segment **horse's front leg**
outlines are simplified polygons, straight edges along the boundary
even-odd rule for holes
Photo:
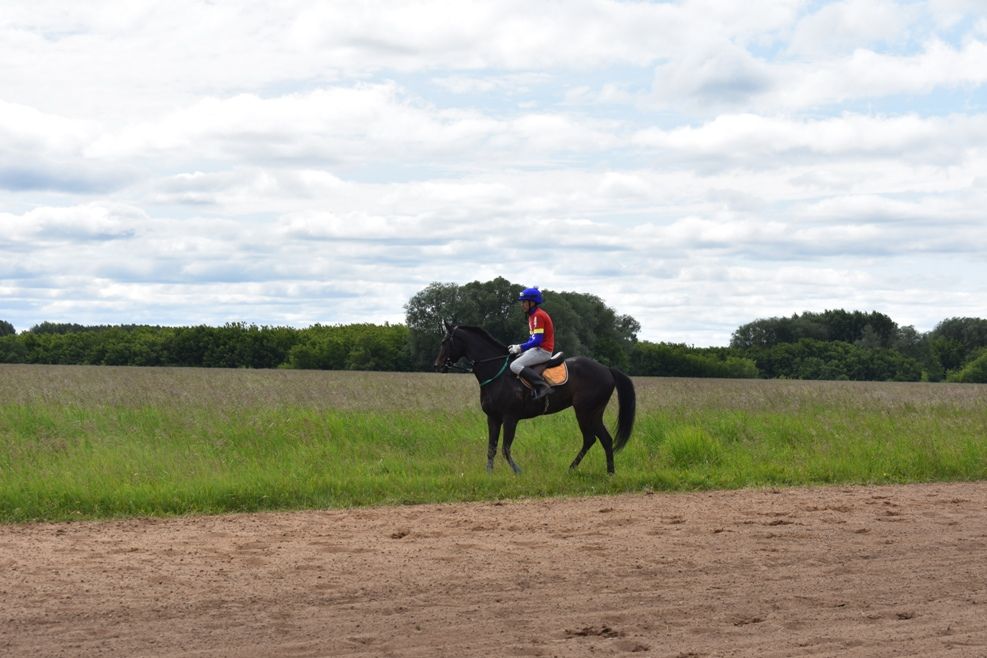
[[[514,461],[511,455],[511,448],[515,435],[518,419],[509,416],[504,422],[503,454],[508,463],[516,475],[521,473],[521,469]]]
[[[494,459],[496,455],[500,431],[502,424],[502,419],[495,417],[492,415],[487,415],[488,425],[488,451],[487,455],[488,459],[486,468],[488,473],[492,472],[494,467]]]

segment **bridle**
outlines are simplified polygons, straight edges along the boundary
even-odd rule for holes
[[[494,361],[504,359],[504,364],[496,375],[480,383],[481,387],[485,386],[498,378],[506,371],[510,358],[510,353],[472,360],[462,355],[457,361],[465,358],[470,364],[466,367],[460,366],[449,357],[447,356],[441,368],[441,372],[444,373],[451,369],[461,372],[468,373],[475,373],[475,365]],[[456,326],[448,334],[447,339],[451,341],[460,327]]]

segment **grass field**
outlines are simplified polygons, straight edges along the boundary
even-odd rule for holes
[[[499,456],[494,475],[485,473],[486,429],[474,377],[461,375],[1,365],[0,370],[0,522],[452,501],[639,491],[842,483],[881,483],[987,479],[987,385],[964,385],[637,378],[638,410],[636,429],[626,449],[617,455],[615,477],[606,476],[602,448],[594,447],[576,473],[566,469],[582,443],[572,411],[521,423],[513,454],[525,472],[516,478]],[[612,403],[607,422],[613,427],[616,406]]]

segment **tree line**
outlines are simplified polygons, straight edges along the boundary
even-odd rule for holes
[[[17,335],[0,336],[0,363],[11,363],[242,368],[290,368],[352,370],[412,370],[408,347],[408,331],[405,325],[356,324],[333,326],[316,325],[305,329],[259,326],[242,323],[229,323],[223,326],[166,327],[141,325],[121,326],[84,326],[45,322]]]
[[[585,355],[639,376],[987,382],[987,320],[976,318],[943,319],[930,333],[920,333],[910,326],[901,327],[882,313],[838,310],[755,320],[736,329],[727,347],[699,348],[683,344],[639,340],[640,324],[631,316],[620,314],[594,294],[545,290],[546,305],[557,327],[556,347],[570,355]],[[501,278],[464,284],[433,283],[414,295],[405,306],[405,324],[315,325],[304,329],[232,323],[221,326],[164,327],[143,325],[99,326],[44,322],[18,334],[9,322],[0,320],[0,363],[11,363],[408,371],[430,370],[442,335],[442,320],[481,326],[506,344],[524,340],[527,325],[515,300],[523,286]]]
[[[839,310],[828,310],[821,313],[806,313],[758,320],[741,326],[732,335],[730,349],[754,361],[761,377],[769,378],[922,381],[987,382],[987,319],[955,317],[943,320],[930,332],[921,333],[911,326],[900,326],[883,313]]]

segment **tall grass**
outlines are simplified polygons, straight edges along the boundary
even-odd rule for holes
[[[509,497],[831,483],[874,483],[987,479],[987,386],[974,385],[705,380],[638,378],[638,423],[629,445],[617,457],[617,475],[606,477],[602,450],[595,446],[576,473],[566,468],[582,443],[572,411],[521,422],[513,453],[525,472],[516,478],[499,457],[494,475],[485,473],[486,427],[473,377],[457,375],[42,366],[0,366],[0,518],[2,522],[473,500]],[[610,427],[615,424],[616,404],[607,412]]]

